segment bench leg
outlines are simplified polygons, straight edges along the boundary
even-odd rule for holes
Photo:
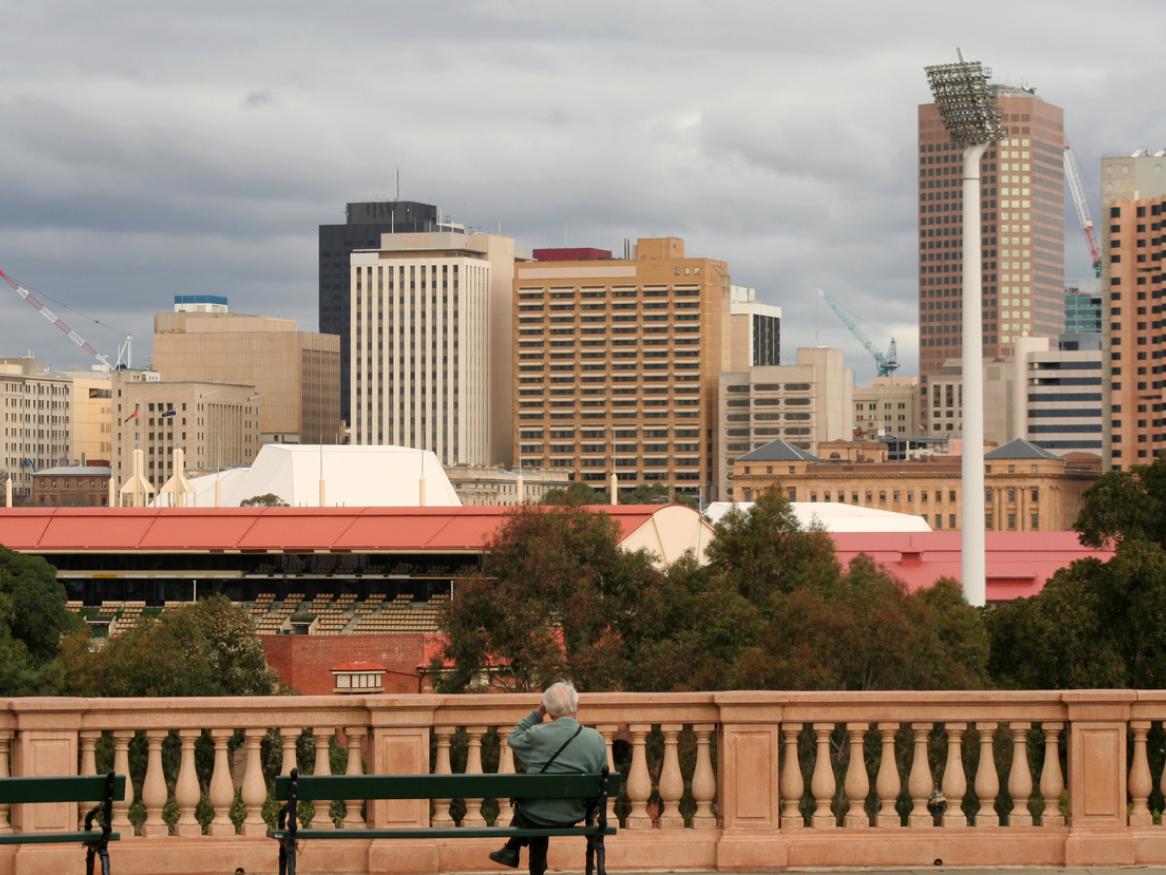
[[[596,837],[596,850],[597,875],[606,875],[605,852],[604,836],[602,834]]]
[[[296,850],[294,842],[286,840],[281,840],[279,851],[279,875],[296,875]]]
[[[90,844],[86,846],[86,875],[93,875],[93,870],[95,854],[95,849],[94,845]]]

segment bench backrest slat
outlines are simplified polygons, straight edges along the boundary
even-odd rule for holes
[[[106,795],[107,777],[103,775],[90,776],[55,777],[16,777],[0,779],[0,804],[71,802],[95,802],[103,800]],[[116,775],[113,784],[113,800],[124,801],[126,776]]]
[[[318,801],[338,799],[434,799],[457,798],[597,798],[600,793],[602,776],[598,774],[445,774],[433,775],[299,776],[297,794],[300,801]],[[289,798],[291,779],[288,775],[275,778],[275,798],[283,802]],[[609,798],[618,795],[621,776],[616,772],[608,776],[607,791]]]

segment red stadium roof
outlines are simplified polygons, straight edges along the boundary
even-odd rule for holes
[[[1036,594],[1056,571],[1078,559],[1093,557],[1106,561],[1113,556],[1113,550],[1097,550],[1082,546],[1076,532],[986,532],[987,600],[993,603]],[[929,586],[942,576],[960,580],[960,534],[957,530],[914,533],[830,533],[838,560],[845,565],[860,554],[868,555],[903,581],[911,591]]]
[[[478,552],[514,508],[473,506],[469,507],[395,508],[254,508],[186,509],[24,508],[0,509],[0,544],[13,550],[40,553],[85,551],[89,552],[330,551],[437,552]],[[621,541],[651,519],[663,505],[630,505],[593,507],[613,517],[619,525]]]

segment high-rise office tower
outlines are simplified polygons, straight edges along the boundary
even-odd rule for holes
[[[1064,335],[1086,334],[1099,334],[1102,329],[1102,297],[1100,292],[1076,287],[1070,287],[1065,290],[1065,320]]]
[[[994,86],[1006,135],[987,150],[982,163],[983,191],[981,220],[983,272],[984,359],[1007,355],[1015,338],[1029,336],[1058,337],[1063,326],[1063,241],[1064,237],[1063,110],[1037,97],[1031,90]],[[961,149],[952,143],[935,104],[925,104],[918,107],[919,355],[922,380],[940,371],[946,360],[961,358]]]
[[[345,422],[351,423],[350,400],[350,339],[349,334],[350,280],[350,254],[357,249],[373,249],[380,247],[381,234],[427,232],[437,229],[438,219],[436,205],[399,200],[386,202],[360,202],[346,204],[346,223],[319,225],[319,332],[340,336],[341,372],[340,397],[341,415]]]
[[[726,262],[685,256],[683,240],[671,238],[639,239],[634,258],[594,258],[593,251],[535,250],[536,263],[516,266],[514,306],[516,413],[514,423],[517,460],[523,466],[566,468],[576,479],[604,489],[613,470],[622,489],[657,483],[673,492],[708,498],[714,482],[717,381],[722,370],[749,368],[751,350],[743,349],[735,362],[730,352],[730,279]]]
[[[1148,463],[1166,451],[1166,331],[1160,318],[1166,287],[1163,263],[1166,258],[1166,149],[1155,153],[1139,150],[1131,155],[1102,158],[1102,214],[1099,226],[1102,247],[1103,365],[1104,409],[1110,414],[1104,418],[1103,468],[1121,470]]]
[[[515,256],[513,239],[502,236],[447,232],[382,234],[378,249],[354,252],[351,257],[352,444],[395,444],[433,451],[445,465],[510,464],[512,425],[512,339],[511,306]]]
[[[782,312],[780,307],[757,302],[755,289],[741,286],[731,286],[730,291],[730,320],[732,336],[731,344],[734,349],[746,348],[750,350],[750,366],[780,365],[780,329]]]

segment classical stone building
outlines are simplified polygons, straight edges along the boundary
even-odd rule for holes
[[[915,376],[886,376],[872,378],[870,386],[853,388],[855,437],[872,437],[880,435],[891,435],[907,438],[918,437],[922,433],[919,398],[919,379]]]
[[[923,516],[935,530],[961,528],[961,474],[959,456],[940,456],[914,461],[887,461],[885,444],[878,442],[823,442],[816,457],[779,439],[735,460],[733,481],[738,500],[749,501],[776,484],[792,501],[840,502]],[[1099,458],[1090,454],[1056,455],[1019,438],[986,454],[985,475],[986,491],[985,516],[987,529],[999,531],[1060,531],[1070,529],[1084,503],[1083,496],[1099,475]]]
[[[567,471],[560,469],[540,469],[526,468],[520,472],[499,467],[456,465],[445,468],[445,472],[463,505],[470,506],[518,505],[524,503],[540,503],[546,494],[553,489],[565,489],[571,484]]]

